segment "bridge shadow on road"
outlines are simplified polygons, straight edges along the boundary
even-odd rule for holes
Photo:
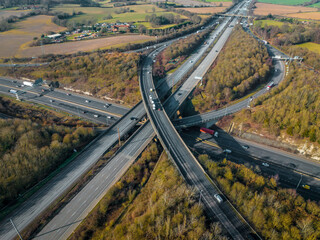
[[[76,224],[84,220],[85,219],[82,219],[78,220],[69,224],[67,224],[63,226],[59,227],[44,233],[40,234],[33,238],[36,239],[41,238],[46,236],[48,234],[61,230],[65,228],[67,228],[72,225],[75,224]]]
[[[226,132],[222,129],[215,126],[211,128],[219,132],[219,138],[209,134],[201,133],[199,127],[193,127],[179,131],[181,136],[185,142],[197,157],[201,154],[208,154],[213,161],[221,161],[225,158],[228,160],[238,164],[242,164],[251,169],[258,174],[268,178],[274,177],[277,181],[280,187],[291,189],[296,189],[297,185],[299,186],[297,192],[305,198],[317,201],[320,201],[320,195],[314,188],[314,192],[306,190],[301,187],[302,184],[308,184],[312,181],[312,177],[303,176],[303,177],[303,181],[299,184],[299,181],[302,177],[302,175],[297,172],[299,165],[290,163],[284,165],[276,158],[272,158],[266,154],[261,154],[261,149],[238,141],[231,135]]]

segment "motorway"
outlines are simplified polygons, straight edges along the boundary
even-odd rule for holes
[[[150,124],[147,122],[137,131],[134,134],[116,154],[104,168],[79,192],[41,231],[35,238],[44,240],[51,239],[59,240],[60,239],[66,239],[87,215],[91,211],[107,192],[121,177],[131,165],[138,156],[145,148],[155,135]]]
[[[250,106],[250,102],[254,99],[268,92],[267,87],[268,83],[264,88],[257,92],[249,98],[247,98],[242,101],[237,103],[218,110],[211,111],[201,114],[191,116],[180,119],[174,120],[173,123],[177,128],[183,128],[200,125],[204,123],[219,119],[224,116],[232,114]],[[281,61],[274,59],[273,62],[274,69],[272,73],[270,82],[274,82],[275,85],[277,85],[284,79],[285,75],[285,64]],[[271,57],[277,55],[284,56],[284,54],[279,51],[271,46],[266,44],[266,46]]]
[[[226,157],[226,155],[223,151],[223,149],[229,149],[233,152],[227,155],[227,159],[237,163],[246,165],[249,163],[254,169],[257,165],[264,176],[269,177],[279,175],[279,185],[288,188],[297,189],[297,192],[304,196],[307,199],[318,201],[320,200],[320,164],[298,155],[289,153],[281,150],[231,136],[221,129],[217,129],[220,137],[216,138],[209,134],[201,133],[198,128],[191,128],[188,130],[182,130],[181,135],[186,144],[200,154],[207,153],[214,159],[219,159]],[[311,186],[310,191],[302,188],[303,183]],[[269,166],[262,165],[262,163],[268,163]]]
[[[169,116],[173,115],[180,105],[190,93],[199,80],[196,76],[203,76],[204,72],[213,64],[208,59],[215,59],[215,54],[216,50],[214,47],[209,54],[182,86],[164,103],[164,106],[153,108],[149,96],[149,89],[154,88],[151,74],[140,78],[140,85],[145,107],[151,123],[160,140],[168,153],[171,157],[182,175],[189,184],[197,189],[206,208],[209,216],[218,220],[233,239],[251,239],[251,234],[254,234],[246,223],[241,220],[228,201],[219,203],[215,200],[214,195],[220,193],[219,189],[211,183],[203,169],[194,157],[177,132],[170,120]],[[227,29],[218,41],[215,46],[221,49],[231,32]],[[157,92],[153,92],[152,99],[158,100]],[[230,26],[236,22],[235,18]],[[157,106],[161,103],[157,101]],[[161,111],[162,108],[166,110]]]
[[[85,173],[99,160],[102,155],[112,147],[118,138],[118,130],[122,138],[131,129],[136,125],[138,119],[142,118],[145,114],[145,111],[142,104],[139,104],[128,112],[124,117],[119,120],[104,132],[92,142],[69,164],[65,168],[49,181],[40,189],[21,205],[4,219],[0,224],[0,239],[12,239],[16,234],[9,221],[9,218],[12,218],[17,226],[20,230],[24,229],[31,222],[42,212],[52,204],[61,194],[65,192],[76,183],[77,183],[81,176]]]
[[[23,229],[53,202],[57,198],[65,191],[73,185],[81,176],[84,173],[108,150],[118,139],[117,132],[119,126],[121,137],[135,125],[135,120],[132,120],[132,117],[140,119],[145,113],[144,107],[142,103],[138,104],[101,136],[101,138],[98,143],[91,144],[89,148],[81,155],[70,164],[60,173],[54,178],[48,182],[42,190],[40,190],[29,199],[20,207],[0,223],[0,239],[11,239],[16,235],[12,227],[9,222],[9,218],[12,217],[19,230]],[[79,215],[75,214],[72,217],[76,218],[80,215],[87,211],[89,202],[89,200],[79,208]],[[175,78],[177,74],[173,74],[167,79],[168,85],[172,83],[174,84],[181,79]],[[193,66],[189,64],[183,64],[181,67],[183,72],[188,72]],[[144,138],[139,135],[134,138],[136,142]],[[159,50],[155,50],[151,55],[156,54]],[[149,127],[145,127],[152,129],[151,125],[148,122]],[[77,225],[68,225],[73,228]],[[39,207],[34,207],[39,203]],[[104,181],[99,183],[103,185]],[[61,189],[60,185],[61,183],[63,187]],[[65,229],[66,232],[71,229]],[[94,152],[94,155],[89,153]]]
[[[122,147],[102,171],[93,180],[88,183],[84,189],[79,192],[79,194],[66,205],[45,227],[37,236],[37,238],[46,239],[65,239],[78,225],[81,221],[95,205],[90,202],[91,195],[96,196],[95,201],[96,202],[103,197],[105,193],[112,185],[116,180],[120,178],[122,174],[131,164],[144,148],[150,141],[155,134],[150,123],[146,122],[141,128],[146,129],[134,134],[130,139],[131,143]],[[169,88],[181,80],[184,76],[194,65],[187,61],[180,68],[167,78],[159,82],[159,86],[169,86]],[[147,59],[146,66],[140,75],[143,77],[150,76],[152,62],[156,55],[161,49],[161,48],[151,53]],[[192,56],[198,60],[208,47],[207,45],[203,50],[198,51],[197,55]],[[107,176],[107,186],[105,181],[102,181],[100,176]],[[218,28],[212,35],[221,30],[223,28]],[[115,168],[109,168],[109,164],[116,166]],[[80,205],[78,199],[81,199],[82,203]],[[138,106],[144,108],[142,103]],[[129,154],[135,152],[135,155]],[[149,136],[145,134],[149,132]],[[116,163],[120,164],[118,167]],[[98,192],[99,196],[95,194]],[[164,91],[163,94],[167,94]]]
[[[135,139],[135,140],[132,140],[133,142],[139,138],[135,137],[133,139]],[[89,201],[83,200],[83,201],[86,201],[86,203],[82,205],[85,205],[86,203],[89,203]],[[73,216],[78,215],[76,213]],[[171,83],[171,80],[168,81]],[[123,152],[126,152],[124,149]],[[174,82],[176,82],[174,78]],[[71,223],[70,221],[67,222]],[[135,116],[135,114],[132,115]],[[63,226],[63,225],[60,225],[60,226]],[[87,196],[88,194],[86,194]],[[150,124],[147,124],[150,125]],[[65,211],[63,210],[63,211]],[[178,80],[177,81],[178,81]],[[141,104],[140,104],[141,105]],[[141,138],[140,138],[141,139]],[[90,195],[90,194],[89,194]],[[83,206],[82,206],[83,207]],[[87,209],[87,208],[86,208]],[[67,211],[67,210],[66,210]],[[87,211],[87,210],[86,210]],[[80,216],[80,215],[79,215]],[[41,235],[41,234],[40,234]]]
[[[22,87],[22,80],[14,80],[2,77],[0,79],[0,92],[12,96],[16,95],[9,93],[10,88],[18,91],[19,98],[28,101],[49,106],[53,108],[57,109],[71,113],[76,116],[86,118],[96,122],[109,124],[113,123],[122,116],[130,110],[127,107],[90,97],[91,96],[84,96],[79,94],[63,91],[56,89],[53,91],[48,91],[42,92],[42,89],[48,89],[40,86],[29,87],[27,86]]]

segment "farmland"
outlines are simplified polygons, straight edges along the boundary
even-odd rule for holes
[[[258,20],[253,22],[255,23],[253,24],[260,24],[261,22],[261,27],[265,27],[265,25],[272,26],[270,25],[275,26],[281,27],[284,23],[285,22],[283,22],[271,20]]]
[[[224,11],[227,7],[231,5],[231,2],[225,2],[222,7],[210,7],[194,8],[180,8],[182,9],[193,13],[204,14],[213,14],[218,13]]]
[[[309,12],[313,12],[316,10],[315,9],[310,7],[294,6],[279,5],[263,3],[257,3],[256,6],[257,7],[254,11],[254,14],[257,15],[267,15],[271,13],[273,14],[271,15],[278,15],[285,16],[289,14],[300,13]]]
[[[288,14],[284,16],[295,18],[305,19],[312,20],[320,20],[320,12],[309,12],[305,13],[298,13]]]
[[[109,48],[112,46],[118,46],[117,44],[121,43],[121,45],[129,43],[134,43],[138,42],[140,43],[146,41],[153,40],[156,38],[152,37],[143,35],[122,35],[118,36],[105,38],[72,42],[63,43],[59,44],[52,44],[43,46],[44,54],[66,54],[75,53],[79,51],[89,51],[100,48],[101,49]],[[27,57],[38,56],[42,54],[41,46],[37,47],[33,47],[27,48],[19,52],[21,57]]]
[[[34,37],[40,37],[44,33],[51,31],[58,32],[66,29],[57,25],[51,22],[52,16],[46,16],[40,15],[38,16],[31,17],[23,21],[13,24],[14,29],[4,32],[0,33],[0,46],[1,44],[0,53],[0,57],[5,57],[18,56],[20,51],[24,49],[30,40],[31,42]]]
[[[298,44],[294,46],[298,47],[302,47],[307,48],[307,49],[316,53],[320,54],[320,44],[309,42],[308,43]]]
[[[3,18],[4,18],[4,19],[9,17],[10,16],[16,16],[20,17],[20,16],[29,12],[31,11],[29,10],[0,10],[0,19]]]
[[[302,4],[306,2],[310,2],[310,0],[258,0],[258,2],[265,3],[275,4],[286,5],[298,5]]]
[[[145,17],[154,13],[157,15],[160,15],[167,12],[162,9],[150,4],[142,5],[136,5],[128,6],[132,12],[129,12],[117,14],[115,13],[120,7],[110,8],[84,7],[80,7],[79,5],[71,4],[67,4],[63,5],[60,5],[52,9],[55,11],[59,11],[64,12],[71,14],[73,11],[77,12],[81,11],[81,12],[85,13],[71,18],[69,21],[70,24],[77,23],[87,24],[89,22],[100,22],[113,23],[118,21],[123,22],[134,22],[138,23],[141,22],[145,22]],[[106,19],[106,16],[110,14],[112,17],[112,19]],[[186,17],[180,15],[182,19]],[[175,15],[175,13],[171,13]]]

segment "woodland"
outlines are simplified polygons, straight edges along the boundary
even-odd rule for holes
[[[226,240],[219,223],[212,223],[208,225],[202,206],[198,204],[197,195],[193,190],[188,187],[166,155],[162,154],[159,160],[160,149],[153,143],[142,155],[140,159],[134,164],[120,181],[112,188],[75,232],[72,236],[71,239],[148,239],[207,239]]]
[[[0,207],[14,200],[20,195],[33,186],[54,170],[69,157],[72,155],[74,149],[82,145],[93,137],[94,133],[92,129],[80,127],[76,129],[69,128],[64,126],[52,125],[43,125],[30,120],[16,119],[0,119]]]
[[[253,31],[262,38],[266,40],[272,44],[276,46],[292,57],[297,56],[302,57],[305,64],[318,70],[320,70],[320,59],[319,54],[310,51],[306,48],[299,47],[298,43],[299,44],[310,42],[320,44],[320,24],[313,22],[308,22],[300,21],[292,19],[282,19],[278,20],[285,23],[280,27],[279,26],[264,24],[263,26],[261,21],[257,22],[253,27]]]
[[[257,98],[254,102],[254,108],[244,110],[235,117],[234,121],[240,121],[245,123],[246,128],[250,128],[250,123],[257,123],[274,135],[279,136],[282,132],[299,139],[308,139],[312,142],[316,142],[320,143],[320,76],[313,71],[296,64],[292,64],[290,67],[289,75],[275,88],[269,93]]]
[[[225,160],[217,162],[213,161],[206,155],[200,155],[198,159],[209,174],[211,178],[216,180],[223,191],[226,195],[242,214],[252,223],[254,227],[261,235],[265,239],[275,240],[282,239],[286,240],[315,239],[320,239],[320,208],[319,203],[305,199],[301,196],[293,189],[285,189],[278,186],[276,176],[270,178],[266,178],[258,174],[253,170],[241,164],[238,164]]]
[[[80,149],[97,134],[92,128],[92,124],[65,116],[63,113],[56,113],[38,106],[12,100],[6,97],[0,97],[0,112],[12,117],[8,119],[0,119],[0,208],[9,203],[15,202],[16,199],[54,170],[69,157],[74,153],[74,149]],[[84,126],[90,126],[89,128]]]
[[[176,42],[172,44],[165,49],[156,57],[156,61],[153,65],[153,75],[156,80],[165,77],[167,73],[171,70],[175,68],[186,59],[188,55],[189,55],[199,47],[204,41],[211,31],[207,30],[206,31],[183,38]]]
[[[117,52],[109,53],[103,53],[99,51],[94,53],[68,57],[54,58],[49,65],[41,68],[17,69],[16,71],[16,75],[24,77],[37,78],[41,77],[48,80],[55,81],[59,81],[61,87],[65,87],[82,90],[82,91],[91,93],[94,96],[104,98],[109,98],[120,103],[125,103],[132,106],[139,102],[141,98],[139,87],[138,77],[139,71],[140,55],[136,53],[121,53]]]
[[[244,31],[240,26],[236,27],[218,58],[211,68],[204,77],[202,86],[196,88],[193,94],[192,103],[196,111],[202,113],[211,110],[219,108],[228,103],[244,96],[257,87],[266,81],[271,67],[272,61],[268,54],[266,47]]]

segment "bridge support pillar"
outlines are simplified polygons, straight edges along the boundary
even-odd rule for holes
[[[211,121],[201,124],[201,127],[209,128],[217,122],[219,120],[211,120]]]

